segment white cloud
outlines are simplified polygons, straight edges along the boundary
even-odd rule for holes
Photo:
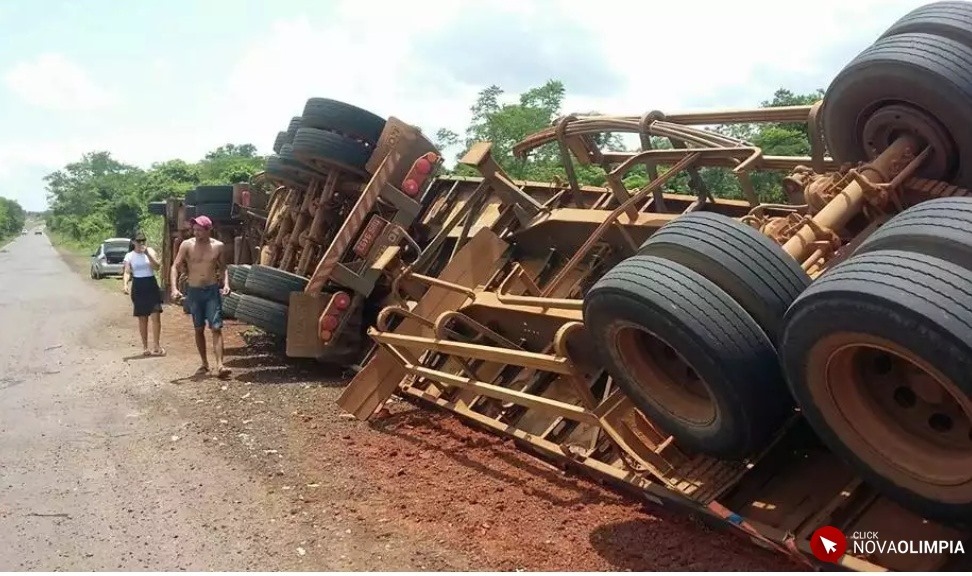
[[[58,112],[89,111],[110,106],[118,102],[115,94],[94,82],[82,67],[62,54],[54,53],[46,53],[37,56],[33,59],[17,63],[4,74],[3,79],[8,89],[30,105]]]
[[[809,17],[804,0],[759,0],[731,3],[691,0],[669,3],[600,0],[596,18],[580,0],[498,0],[486,3],[463,0],[426,0],[419,9],[407,3],[376,4],[341,0],[322,23],[299,14],[282,17],[239,44],[240,55],[213,92],[207,87],[193,87],[196,110],[146,108],[144,117],[113,121],[103,118],[57,140],[0,144],[0,171],[17,172],[20,165],[55,169],[91,150],[108,149],[121,161],[142,165],[177,157],[193,161],[220,144],[250,142],[267,154],[277,131],[285,129],[291,116],[300,114],[307,97],[320,96],[344,100],[384,116],[394,115],[431,132],[442,126],[461,132],[469,121],[469,108],[481,88],[496,82],[511,92],[538,85],[558,74],[568,83],[564,112],[596,110],[612,114],[639,114],[656,108],[671,113],[688,109],[755,106],[781,86],[803,91],[826,86],[835,73],[893,22],[925,0],[817,0]],[[9,87],[30,103],[58,110],[91,109],[118,101],[114,94],[92,81],[81,67],[60,55],[48,54],[16,66],[3,77]],[[190,69],[197,63],[158,59],[148,63],[161,80],[152,87],[157,97],[187,89],[169,78],[175,70]],[[608,85],[601,89],[582,85],[593,78]],[[126,100],[137,101],[137,94],[126,95]]]
[[[575,0],[545,0],[540,7],[516,1],[483,3],[432,0],[424,3],[420,17],[412,4],[389,4],[378,11],[370,3],[341,2],[325,27],[316,27],[305,17],[278,20],[262,38],[250,43],[231,73],[221,108],[229,111],[235,121],[224,121],[234,139],[250,139],[266,151],[278,130],[284,129],[291,116],[299,114],[307,97],[322,96],[348,101],[383,115],[394,115],[430,131],[442,126],[461,131],[468,122],[470,107],[479,89],[510,75],[510,67],[524,71],[523,86],[539,86],[555,71],[549,66],[538,70],[530,61],[557,59],[557,47],[589,76],[619,80],[595,96],[579,94],[568,83],[565,111],[594,109],[613,114],[638,114],[654,109],[673,111],[702,108],[755,106],[781,86],[807,91],[825,86],[836,72],[892,23],[923,0],[819,0],[813,7],[813,19],[795,18],[806,6],[799,1],[763,0],[741,3],[719,3],[698,0],[664,4],[603,0],[598,4],[601,17],[591,18],[588,5]],[[479,53],[499,51],[514,42],[520,51],[493,65],[507,70],[487,69]],[[550,29],[561,29],[568,40],[583,48],[566,51],[563,38],[553,38]],[[538,32],[524,42],[523,29]],[[489,42],[472,42],[485,36]],[[430,44],[428,36],[441,38]]]

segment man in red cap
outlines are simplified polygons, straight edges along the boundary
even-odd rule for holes
[[[213,346],[218,378],[226,378],[232,372],[223,365],[222,310],[222,297],[229,293],[228,269],[223,262],[223,243],[211,237],[213,224],[209,217],[199,216],[190,220],[194,237],[181,243],[171,268],[171,295],[173,300],[178,300],[182,295],[178,289],[178,271],[184,261],[188,266],[188,287],[186,296],[192,317],[195,330],[195,340],[202,364],[196,373],[200,375],[210,372],[206,348],[205,325],[208,324],[213,336]]]

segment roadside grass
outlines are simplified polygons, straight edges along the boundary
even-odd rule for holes
[[[17,233],[4,236],[0,236],[0,249],[6,249],[7,245],[13,242],[20,234],[18,231]]]

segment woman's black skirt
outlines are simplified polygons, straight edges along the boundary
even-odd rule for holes
[[[130,292],[134,310],[133,315],[136,317],[144,317],[156,312],[162,312],[162,297],[160,288],[154,275],[147,277],[136,277],[132,279],[132,284]]]

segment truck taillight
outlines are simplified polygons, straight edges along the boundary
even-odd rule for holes
[[[416,160],[408,172],[402,184],[402,189],[408,196],[413,197],[417,196],[422,187],[428,180],[432,172],[433,167],[440,159],[439,155],[433,152],[428,152]]]
[[[351,299],[349,295],[343,292],[338,292],[333,295],[331,303],[339,310],[342,311],[346,310],[350,306]]]
[[[341,323],[341,316],[349,307],[351,303],[351,298],[346,292],[338,292],[333,295],[319,318],[319,337],[323,343],[328,343],[333,337],[335,331]]]

